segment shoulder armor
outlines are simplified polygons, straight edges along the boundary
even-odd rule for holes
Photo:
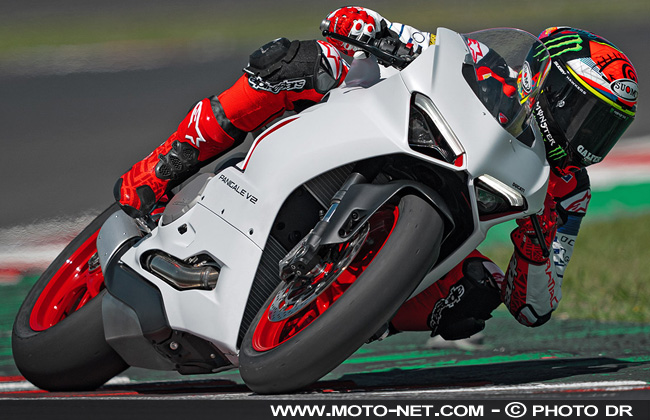
[[[317,92],[323,94],[341,83],[347,72],[347,66],[334,47],[330,48],[322,42],[314,40],[302,41],[290,41],[284,37],[266,44],[251,54],[249,64],[244,70],[249,76],[249,83],[253,89],[269,91],[276,94],[282,91],[292,90],[297,91],[313,89]]]
[[[298,50],[299,45],[299,41],[290,41],[286,38],[279,38],[264,45],[250,54],[248,66],[243,70],[247,73],[264,78],[278,71],[285,63],[289,63],[295,56]]]

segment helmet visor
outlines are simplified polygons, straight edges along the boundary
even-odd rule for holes
[[[581,166],[587,166],[602,161],[634,119],[634,112],[626,110],[606,98],[602,98],[587,85],[581,82],[578,78],[553,69],[549,74],[542,104],[551,114],[557,129],[563,132],[576,165]],[[553,86],[564,86],[559,89],[551,90]]]

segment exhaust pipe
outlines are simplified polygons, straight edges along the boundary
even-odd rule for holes
[[[166,255],[156,254],[150,258],[148,265],[150,271],[158,276],[163,280],[174,287],[181,290],[194,289],[211,290],[215,288],[219,275],[219,269],[213,266],[206,265],[202,266],[194,266],[186,264],[171,257]]]

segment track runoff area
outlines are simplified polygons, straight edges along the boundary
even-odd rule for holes
[[[566,323],[534,337],[520,335],[531,330],[513,328],[506,315],[497,316],[487,324],[484,341],[455,344],[436,342],[424,334],[404,334],[364,347],[336,370],[308,389],[295,394],[269,397],[251,394],[235,370],[211,376],[185,377],[176,374],[129,369],[97,391],[74,393],[49,393],[36,388],[21,377],[11,359],[10,342],[11,323],[24,292],[19,289],[26,274],[42,271],[66,243],[60,232],[77,232],[93,215],[86,215],[70,220],[0,230],[0,307],[0,348],[0,418],[73,418],[81,413],[98,418],[130,418],[131,413],[147,413],[146,417],[175,418],[189,412],[197,418],[231,417],[254,418],[384,418],[429,417],[506,419],[511,418],[621,418],[650,419],[650,356],[647,351],[650,340],[650,325],[628,325],[589,323]],[[613,210],[650,211],[650,136],[618,144],[605,162],[590,169],[594,197],[608,197],[588,213],[601,219]],[[642,345],[643,350],[634,350],[634,344],[620,346],[624,340]],[[24,255],[33,256],[27,263]],[[549,347],[563,349],[549,351]]]

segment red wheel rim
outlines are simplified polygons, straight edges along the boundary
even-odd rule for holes
[[[396,207],[383,209],[374,214],[369,220],[370,228],[367,239],[356,256],[345,271],[341,272],[335,281],[305,308],[286,319],[276,322],[271,321],[269,317],[269,305],[262,316],[253,333],[252,345],[255,350],[261,352],[271,350],[295,336],[323,314],[359,277],[379,253],[390,236],[397,222],[399,214],[398,208]]]
[[[100,266],[93,259],[97,252],[96,241],[99,231],[97,231],[82,244],[63,264],[52,277],[38,298],[31,313],[30,320],[30,327],[35,331],[42,331],[51,327],[82,307],[99,293],[104,287],[104,278]]]

